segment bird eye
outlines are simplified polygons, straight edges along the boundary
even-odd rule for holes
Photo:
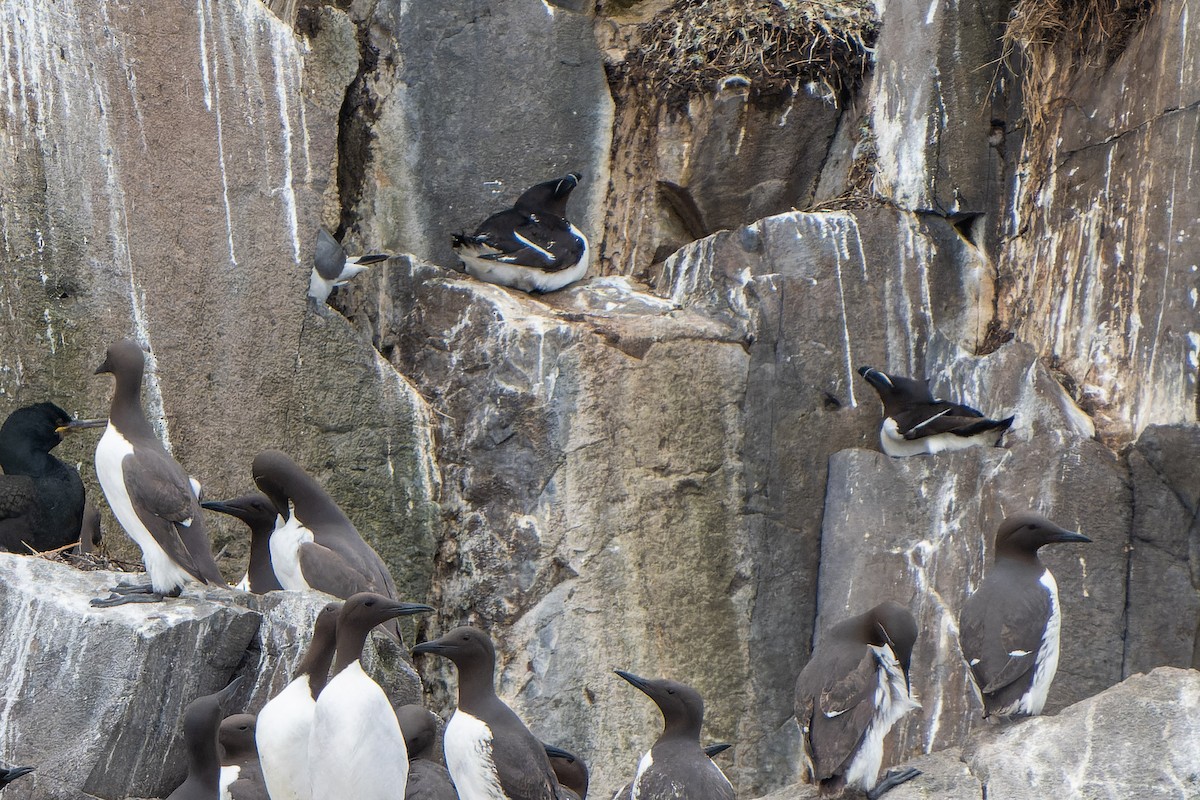
[[[367,607],[372,607],[375,603],[375,601],[371,600],[369,600],[364,603]]]

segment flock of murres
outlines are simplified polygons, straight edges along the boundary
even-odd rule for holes
[[[250,469],[259,491],[224,502],[201,502],[200,489],[160,443],[140,403],[146,355],[133,339],[112,343],[96,373],[111,373],[115,386],[108,420],[75,420],[50,402],[16,410],[0,430],[0,545],[17,552],[14,541],[38,551],[49,531],[80,531],[81,547],[89,537],[79,474],[49,454],[68,431],[105,425],[95,456],[97,478],[117,522],[141,549],[150,584],[121,584],[91,605],[104,607],[178,597],[188,583],[223,584],[203,521],[202,508],[236,516],[251,528],[250,564],[238,588],[257,593],[279,590],[320,591],[341,599],[322,608],[293,680],[255,715],[225,714],[241,680],[189,704],[183,718],[189,775],[167,800],[584,800],[589,784],[582,759],[540,741],[494,692],[495,650],[490,636],[475,627],[460,627],[414,647],[411,654],[444,656],[458,668],[458,704],[443,733],[444,767],[433,752],[440,720],[421,706],[394,707],[360,662],[367,637],[377,626],[399,641],[398,617],[435,611],[430,606],[399,601],[388,568],[322,487],[281,450],[262,451]],[[801,732],[804,777],[827,794],[853,788],[871,799],[921,774],[915,768],[890,770],[880,779],[884,736],[916,703],[908,674],[919,627],[908,608],[889,600],[826,631],[796,682],[795,714]],[[1007,718],[1040,714],[1057,667],[1061,618],[1055,579],[1036,556],[1049,543],[1091,541],[1031,511],[1004,518],[995,537],[995,561],[985,579],[963,605],[959,621],[961,648],[987,717]],[[575,173],[531,187],[512,208],[489,217],[472,236],[454,236],[454,245],[470,275],[528,292],[555,291],[587,273],[587,240],[565,217],[565,203],[581,176]],[[646,678],[618,669],[615,673],[655,701],[663,716],[663,731],[613,800],[732,800],[735,790],[711,757],[730,745],[701,746],[704,701],[696,690],[675,680]],[[998,443],[1014,418],[990,419],[972,407],[935,398],[925,382],[864,367],[858,371],[883,401],[880,443],[888,455],[905,458]],[[332,235],[319,231],[308,295],[317,302],[382,256],[349,257]],[[0,768],[0,788],[32,771],[32,767]]]

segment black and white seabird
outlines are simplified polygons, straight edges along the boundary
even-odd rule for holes
[[[568,197],[582,179],[580,173],[569,173],[563,177],[537,184],[525,191],[511,208],[488,217],[472,235],[458,234],[452,236],[452,244],[469,274],[480,280],[516,288],[528,292],[553,292],[581,279],[588,270],[588,241],[582,232],[565,218]]]
[[[891,600],[836,625],[822,638],[796,682],[795,715],[801,730],[806,781],[819,784],[822,793],[839,791],[844,787],[858,788],[873,800],[888,790],[920,774],[916,769],[889,771],[881,782],[876,780],[882,762],[884,737],[895,723],[919,704],[911,697],[908,673],[918,628],[909,610]]]
[[[1058,664],[1061,617],[1056,580],[1036,556],[1041,546],[1061,542],[1091,542],[1087,536],[1059,527],[1038,513],[1024,512],[1005,518],[996,533],[994,565],[976,591],[965,601],[959,619],[960,645],[984,707],[984,716],[1009,717],[1041,714]]]
[[[96,374],[111,373],[116,380],[107,429],[98,444],[95,457],[97,477],[113,513],[128,535],[140,546],[151,587],[117,587],[108,599],[93,601],[93,605],[110,606],[130,602],[154,602],[166,596],[178,596],[187,581],[224,585],[213,556],[197,496],[198,487],[164,448],[143,412],[140,397],[144,367],[144,353],[136,341],[125,339],[112,344]]]
[[[431,653],[448,658],[455,664],[458,674],[458,705],[444,732],[444,749],[447,767],[462,800],[556,800],[558,784],[543,745],[529,730],[517,715],[496,695],[494,687],[495,653],[490,636],[473,627],[458,627],[436,640],[423,643],[413,649],[413,655]]]
[[[436,715],[419,705],[410,704],[396,708],[396,715],[403,733],[409,760],[409,770],[405,796],[406,800],[460,800],[446,768],[437,758],[435,753],[438,719]]]
[[[225,501],[207,501],[200,503],[203,508],[236,517],[250,528],[251,540],[248,571],[236,588],[258,594],[284,589],[271,567],[270,538],[275,526],[278,514],[270,499],[257,491]]]
[[[256,717],[252,714],[238,714],[224,718],[219,727],[219,739],[221,751],[221,768],[220,783],[222,800],[270,800],[264,781],[255,742],[256,728]]]
[[[647,679],[622,670],[615,670],[616,674],[650,697],[659,708],[664,720],[664,729],[651,748],[641,757],[635,778],[630,785],[629,796],[633,800],[733,800],[734,788],[724,774],[699,744],[705,704],[698,691],[687,685],[669,679]]]
[[[316,700],[327,682],[329,670],[335,655],[337,624],[342,602],[334,602],[326,605],[317,616],[308,650],[296,669],[292,681],[263,707],[257,717],[255,738],[264,780],[273,800],[311,800],[312,792],[308,766],[308,752]]]
[[[221,797],[221,768],[219,756],[219,728],[224,709],[242,682],[242,677],[237,677],[228,686],[218,692],[195,699],[186,708],[183,716],[184,738],[189,772],[184,782],[168,796],[166,800],[211,800]]]
[[[361,662],[362,650],[369,632],[377,625],[400,616],[432,612],[433,608],[424,604],[402,603],[377,593],[361,592],[347,599],[338,615],[336,656],[330,680],[317,697],[308,752],[313,800],[395,800],[405,795],[409,765],[404,736],[393,708],[382,688],[364,672]]]
[[[30,766],[8,767],[0,765],[0,790],[17,779],[34,771],[34,767]]]
[[[715,743],[713,744],[704,746],[703,750],[706,756],[713,758],[717,755],[731,748],[733,744],[727,743]],[[613,796],[613,800],[629,800],[633,786],[632,781],[628,783]],[[558,770],[556,765],[556,775]]]
[[[318,229],[313,269],[310,278],[308,296],[318,303],[325,303],[334,288],[345,284],[351,279],[368,268],[372,264],[387,260],[390,256],[383,254],[375,254],[356,257],[348,257],[342,245],[323,229]]]
[[[53,456],[51,452],[68,432],[81,428],[103,426],[106,420],[75,420],[56,404],[45,402],[15,409],[0,427],[0,491],[0,549],[15,553],[44,552],[58,549],[81,539],[85,504],[85,490],[77,469]]]
[[[979,411],[971,407],[935,398],[924,381],[891,375],[868,367],[861,367],[858,371],[877,392],[884,406],[884,417],[880,437],[883,451],[890,456],[901,457],[958,450],[977,445],[997,445],[1004,432],[1013,424],[1014,416],[996,420],[987,418]]]
[[[554,746],[546,744],[544,746],[560,788],[560,800],[586,800],[589,783],[589,772],[586,765],[580,758],[570,752]]]

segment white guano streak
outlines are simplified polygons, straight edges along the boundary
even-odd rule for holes
[[[238,266],[233,239],[232,218],[225,154],[223,143],[223,126],[221,106],[219,59],[213,58],[210,72],[209,51],[207,43],[212,17],[211,0],[197,0],[197,15],[199,23],[199,40],[202,78],[204,89],[204,98],[206,109],[215,113],[216,140],[227,236],[230,265],[234,267]]]

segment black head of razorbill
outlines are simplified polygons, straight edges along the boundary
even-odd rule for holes
[[[0,550],[22,553],[56,550],[80,540],[85,506],[85,491],[77,469],[53,456],[51,452],[70,431],[106,425],[106,420],[76,420],[54,403],[45,402],[15,409],[0,427],[0,493]]]
[[[2,789],[10,783],[23,776],[32,772],[36,769],[31,766],[27,766],[9,767],[0,765],[0,789]]]
[[[232,516],[244,522],[250,528],[251,540],[248,572],[238,588],[257,594],[283,589],[271,565],[270,542],[278,514],[272,501],[261,493],[254,492],[225,501],[207,501],[200,503],[203,508]]]
[[[1092,541],[1082,534],[1062,528],[1035,512],[1024,512],[1007,517],[1000,525],[995,542],[995,561],[976,591],[965,601],[959,620],[960,645],[983,704],[985,717],[1009,717],[1041,714],[1058,664],[1061,618],[1056,581],[1037,557],[1037,550],[1045,544]]]
[[[459,800],[447,769],[438,759],[435,749],[439,724],[437,716],[420,705],[411,704],[397,707],[395,711],[403,734],[409,758],[409,771],[405,799],[410,800]]]
[[[877,392],[884,406],[884,417],[880,437],[883,451],[893,458],[957,450],[976,445],[997,445],[1003,434],[1013,424],[1014,416],[998,420],[986,418],[981,412],[971,407],[935,398],[924,381],[892,375],[865,366],[857,370]]]
[[[242,682],[240,675],[223,689],[215,693],[197,698],[186,707],[183,717],[184,740],[187,754],[188,774],[184,782],[168,796],[167,800],[208,800],[220,796],[219,728],[223,713]]]
[[[734,793],[732,786],[721,770],[705,753],[699,743],[705,705],[698,691],[687,685],[673,680],[644,678],[622,670],[615,670],[616,674],[650,697],[658,707],[664,719],[663,731],[650,749],[640,760],[635,778],[631,784],[631,796],[643,800],[666,800],[683,797],[699,800],[732,800]]]
[[[160,443],[142,408],[140,396],[146,356],[136,341],[125,339],[112,344],[96,374],[111,373],[116,381],[107,428],[96,449],[96,471],[101,487],[118,522],[140,548],[152,586],[118,586],[108,599],[93,601],[93,605],[105,606],[161,600],[165,596],[177,596],[188,581],[224,584],[213,557],[197,496],[198,486]]]
[[[448,632],[438,639],[420,644],[412,650],[414,656],[424,653],[436,654],[450,659],[458,670],[458,705],[446,728],[444,746],[447,767],[461,797],[496,797],[493,787],[499,784],[507,800],[556,800],[558,785],[543,745],[528,729],[516,714],[496,696],[494,688],[495,651],[490,636],[473,627],[459,627]],[[491,760],[485,756],[490,749]]]
[[[883,741],[893,724],[918,705],[910,695],[909,668],[919,629],[909,609],[889,600],[862,614],[838,623],[822,637],[796,682],[795,715],[801,730],[804,758],[804,779],[820,785],[822,792],[836,792],[847,786],[864,791],[873,800],[891,788],[920,774],[916,769],[889,771],[881,781],[877,779],[883,756]]]
[[[589,774],[586,764],[578,757],[569,751],[547,744],[545,749],[553,770],[561,788],[570,794],[563,800],[586,800],[589,781]]]
[[[537,184],[524,192],[512,208],[488,217],[472,235],[458,234],[452,236],[452,245],[469,273],[478,279],[531,292],[549,292],[558,290],[582,278],[588,269],[588,242],[583,233],[566,219],[566,203],[583,176],[574,172],[556,179]]]
[[[314,257],[314,265],[310,278],[308,296],[318,303],[324,303],[334,288],[343,285],[358,274],[364,271],[372,264],[387,260],[390,256],[382,254],[375,254],[349,258],[344,248],[333,236],[323,229],[318,229]]]

